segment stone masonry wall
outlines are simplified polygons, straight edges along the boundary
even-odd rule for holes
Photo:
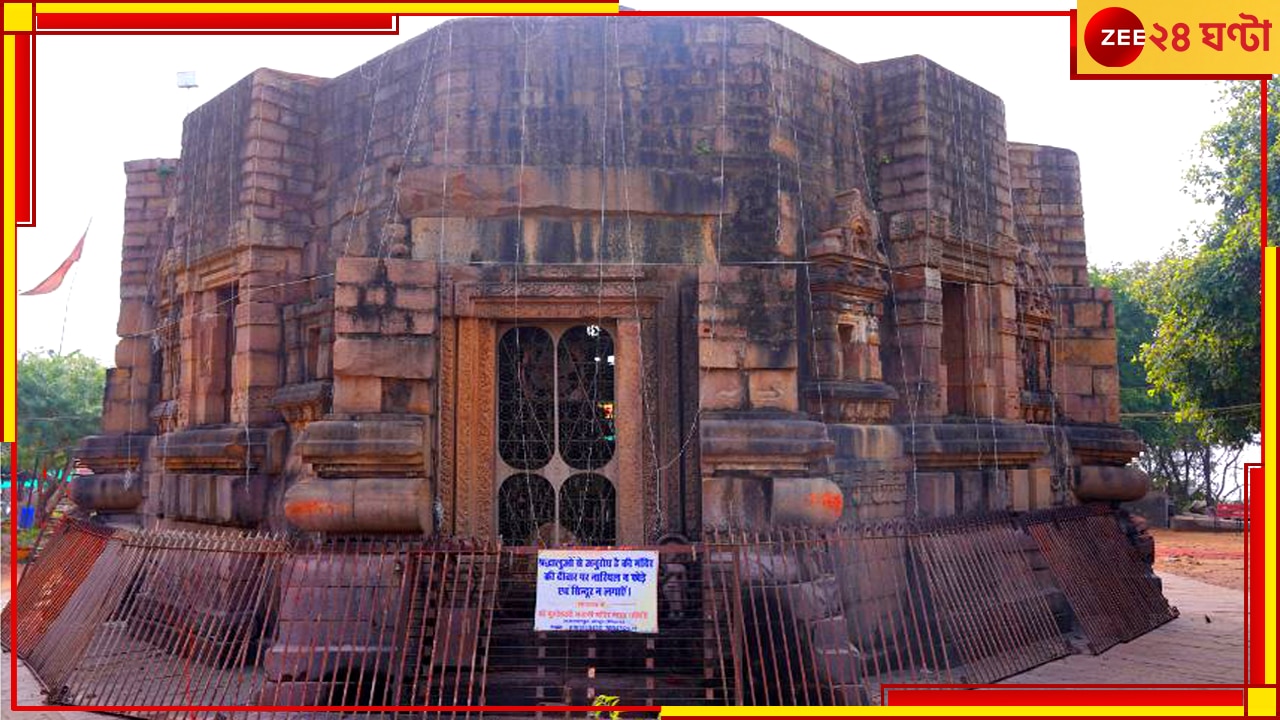
[[[151,332],[156,324],[155,307],[158,262],[169,242],[169,232],[180,162],[173,159],[134,160],[125,164],[126,184],[125,220],[121,272],[120,307],[117,332],[121,337],[116,349],[114,367],[108,370],[103,422],[104,432],[123,433],[149,433],[151,425],[148,412],[155,397],[152,387],[153,366]]]
[[[751,19],[732,22],[663,18],[642,23],[577,19],[520,22],[479,20],[442,26],[327,84],[317,95],[317,114],[329,119],[319,138],[316,221],[334,254],[378,254],[383,224],[416,219],[414,257],[469,262],[571,262],[616,261],[700,262],[716,255],[728,262],[798,257],[797,236],[820,226],[835,188],[863,187],[863,166],[857,134],[858,82],[848,62],[767,22]]]
[[[999,98],[920,56],[862,65],[872,99],[868,132],[872,149],[866,166],[882,221],[893,289],[886,308],[886,321],[892,324],[892,335],[882,340],[888,359],[885,378],[899,389],[898,419],[939,419],[947,415],[1016,418],[1020,416],[1014,298],[1016,248],[1002,103]],[[952,304],[950,317],[944,317],[944,286],[946,282],[966,284],[962,301]],[[944,349],[944,325],[965,330],[966,339],[959,348]],[[953,383],[962,383],[961,391],[948,390],[948,369]]]
[[[793,412],[798,411],[797,340],[795,273],[792,269],[754,268],[736,266],[702,267],[699,276],[699,343],[701,378],[701,408],[713,411],[775,410]]]
[[[174,246],[182,249],[182,262],[228,246],[240,216],[239,206],[243,180],[240,165],[245,154],[244,129],[247,121],[254,78],[250,75],[195,110],[184,120],[183,135],[184,172],[181,177],[179,196],[180,217],[175,226]]]
[[[148,476],[148,507],[187,520],[335,532],[428,532],[438,524],[483,534],[493,522],[493,337],[508,325],[600,317],[617,330],[618,386],[632,393],[618,420],[618,443],[632,453],[617,467],[633,539],[651,540],[676,527],[653,519],[660,501],[688,527],[856,521],[1040,507],[1065,501],[1066,475],[1039,422],[1102,428],[1119,420],[1113,309],[1107,291],[1088,287],[1077,159],[1068,151],[1006,142],[1002,100],[920,56],[856,65],[771,22],[754,18],[500,18],[449,22],[331,80],[259,69],[191,114],[185,123],[182,160],[130,163],[119,350],[108,380],[103,436],[86,445],[98,464],[123,480],[137,467]],[[1133,446],[1101,435],[1058,433],[1053,448],[1082,468],[1124,465]],[[165,453],[142,467],[115,457],[134,434]],[[210,508],[192,500],[220,479],[243,477],[246,485]],[[146,337],[162,321],[176,329]]]
[[[1058,396],[1066,420],[1087,423],[1119,423],[1119,396],[1114,309],[1109,289],[1089,287],[1084,237],[1083,216],[1078,157],[1067,149],[1012,143],[1009,150],[1020,234],[1028,235],[1036,244],[1051,273],[1057,315],[1051,350],[1054,365],[1053,390]]]
[[[1000,237],[1012,237],[1014,229],[1005,133],[1003,101],[993,94],[922,57],[914,56],[862,65],[874,103],[871,115],[871,154],[867,165],[875,186],[874,195],[889,227],[901,224],[915,229],[913,236],[923,235],[928,223],[946,222],[946,226],[926,234],[956,237],[973,244],[990,244]],[[895,245],[895,265],[908,266],[941,261],[929,255],[939,250],[926,242]],[[890,230],[895,238],[908,239],[901,231]]]
[[[333,353],[334,387],[334,412],[343,414],[402,413],[429,415],[434,411],[432,389],[435,374],[437,315],[436,264],[402,259],[344,258],[338,262]]]
[[[311,105],[315,87],[322,80],[263,69],[250,75],[191,113],[186,119],[183,132],[184,168],[179,195],[180,221],[175,228],[174,246],[182,249],[181,261],[186,265],[243,241],[300,247],[305,240],[304,230],[310,223],[316,119]]]
[[[1008,148],[1018,233],[1035,241],[1053,277],[1053,283],[1059,286],[1088,287],[1088,270],[1085,246],[1084,223],[1078,158],[1074,152],[1064,149],[1020,143],[1010,143]]]

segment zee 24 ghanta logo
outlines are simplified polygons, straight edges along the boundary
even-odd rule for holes
[[[1168,23],[1152,22],[1149,30],[1135,13],[1120,7],[1110,7],[1099,11],[1090,18],[1085,28],[1084,39],[1087,52],[1094,61],[1106,67],[1124,67],[1135,61],[1149,43],[1161,52],[1187,52],[1193,45],[1193,27],[1185,22]],[[1272,24],[1269,19],[1259,20],[1257,16],[1239,13],[1236,22],[1199,22],[1194,27],[1200,31],[1199,44],[1221,53],[1229,44],[1238,43],[1244,52],[1269,51],[1269,34]]]

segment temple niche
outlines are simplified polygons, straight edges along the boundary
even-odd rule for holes
[[[1109,291],[1088,285],[1078,158],[1068,150],[1008,141],[1002,98],[918,55],[858,65],[762,18],[577,18],[453,20],[331,80],[261,68],[186,117],[181,157],[126,162],[126,215],[117,364],[109,373],[102,431],[80,447],[94,479],[75,494],[81,507],[118,526],[484,539],[512,546],[644,546],[741,533],[1044,510],[1141,498],[1148,481],[1128,463],[1142,450],[1136,435],[1119,428],[1115,323]],[[844,587],[845,606],[875,608],[874,576]]]

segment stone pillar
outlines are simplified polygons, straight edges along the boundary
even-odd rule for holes
[[[639,353],[627,352],[618,357],[616,368],[615,399],[641,411],[618,414],[615,423],[620,482],[617,486],[617,526],[618,538],[646,538],[646,476],[643,457],[644,443],[643,388],[642,374],[644,370]],[[618,319],[616,328],[615,348],[641,348],[641,321],[637,319]]]
[[[235,332],[235,344],[232,368],[230,422],[238,424],[261,425],[278,421],[281,416],[272,403],[273,395],[282,382],[281,352],[283,336],[280,309],[276,303],[255,301],[251,292],[246,294],[247,301],[238,303],[234,314]]]
[[[1037,423],[1053,423],[1057,412],[1052,384],[1054,315],[1053,292],[1047,269],[1037,247],[1024,237],[1018,263],[1018,281],[1016,295],[1018,331],[1019,372],[1023,421]]]
[[[983,248],[983,267],[978,281],[967,285],[970,306],[966,316],[972,319],[969,329],[972,349],[970,372],[972,415],[978,418],[1017,420],[1021,418],[1021,390],[1019,379],[1018,327],[1016,301],[1016,264],[1018,245],[1011,237],[995,236],[989,246]]]
[[[886,321],[894,321],[894,335],[884,340],[890,344],[889,355],[897,359],[896,375],[891,375],[890,380],[896,387],[900,399],[896,407],[895,419],[902,421],[938,420],[946,413],[945,384],[942,369],[942,288],[940,272],[937,268],[922,264],[895,271],[891,279],[893,290],[891,297],[896,306],[887,310]]]

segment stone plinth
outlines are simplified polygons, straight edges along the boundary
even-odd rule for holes
[[[302,460],[310,465],[313,474],[289,488],[285,496],[284,511],[289,522],[300,529],[323,532],[431,532],[433,525],[427,470],[428,456],[424,420],[391,416],[358,421],[324,420],[310,423],[299,440],[298,447]]]

